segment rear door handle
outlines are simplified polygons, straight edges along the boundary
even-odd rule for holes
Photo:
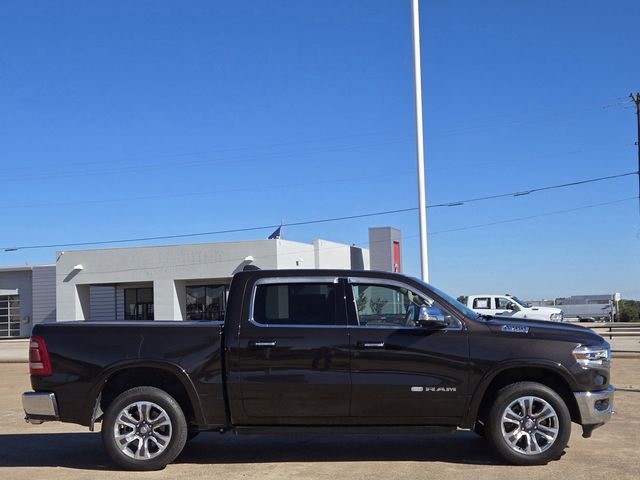
[[[275,347],[276,345],[276,341],[268,341],[258,340],[260,341],[255,341],[249,342],[249,346],[259,348],[268,348]]]
[[[357,345],[358,348],[369,349],[380,349],[384,348],[385,344],[384,342],[358,342]]]

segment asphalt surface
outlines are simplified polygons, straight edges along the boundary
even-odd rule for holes
[[[466,479],[578,479],[593,478],[638,479],[640,475],[640,391],[617,391],[616,404],[617,415],[605,426],[595,431],[592,439],[582,439],[580,426],[574,425],[570,442],[561,459],[539,467],[517,467],[506,465],[491,450],[483,439],[470,432],[458,432],[452,435],[416,436],[395,436],[359,435],[257,436],[239,437],[214,433],[201,434],[187,446],[176,462],[160,472],[137,473],[123,472],[110,462],[103,451],[99,433],[88,432],[84,427],[58,423],[47,423],[37,426],[24,423],[19,394],[30,389],[26,364],[0,364],[3,386],[0,392],[0,479],[124,479],[128,478],[197,479],[223,478],[227,480],[302,478],[306,480],[319,479]],[[614,384],[630,386],[640,385],[640,358],[614,358],[613,374]]]

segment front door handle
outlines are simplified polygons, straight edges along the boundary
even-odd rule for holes
[[[268,348],[275,347],[276,345],[276,341],[268,341],[258,340],[260,341],[255,341],[249,342],[249,346],[259,348]]]
[[[358,342],[357,345],[358,348],[369,349],[380,349],[384,348],[385,344],[384,342]]]

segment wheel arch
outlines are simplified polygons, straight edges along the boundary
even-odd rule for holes
[[[175,397],[187,417],[193,422],[200,425],[205,424],[203,409],[195,387],[188,373],[179,365],[173,363],[154,360],[139,360],[120,362],[109,367],[100,375],[92,387],[85,403],[84,417],[92,430],[95,421],[100,418],[108,406],[119,393],[137,386],[153,386],[163,390]]]
[[[580,415],[578,406],[573,394],[574,386],[570,373],[558,363],[535,361],[537,362],[526,361],[524,362],[510,362],[505,364],[485,375],[479,383],[472,397],[464,423],[465,426],[472,427],[478,420],[483,421],[487,413],[492,400],[500,389],[505,386],[516,382],[531,381],[545,385],[558,393],[565,403],[570,413],[572,422],[580,423]]]

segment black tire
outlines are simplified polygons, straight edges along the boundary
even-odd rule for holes
[[[144,386],[133,388],[122,393],[110,404],[103,419],[101,433],[104,448],[111,459],[125,470],[146,471],[162,469],[179,455],[186,443],[188,431],[184,414],[178,402],[166,392],[157,388]]]
[[[485,428],[487,438],[498,453],[508,462],[515,465],[536,465],[545,464],[561,456],[569,440],[571,432],[571,418],[567,406],[559,395],[547,386],[534,382],[520,382],[503,387],[498,393],[490,409]],[[510,419],[503,421],[503,415],[508,412]]]

